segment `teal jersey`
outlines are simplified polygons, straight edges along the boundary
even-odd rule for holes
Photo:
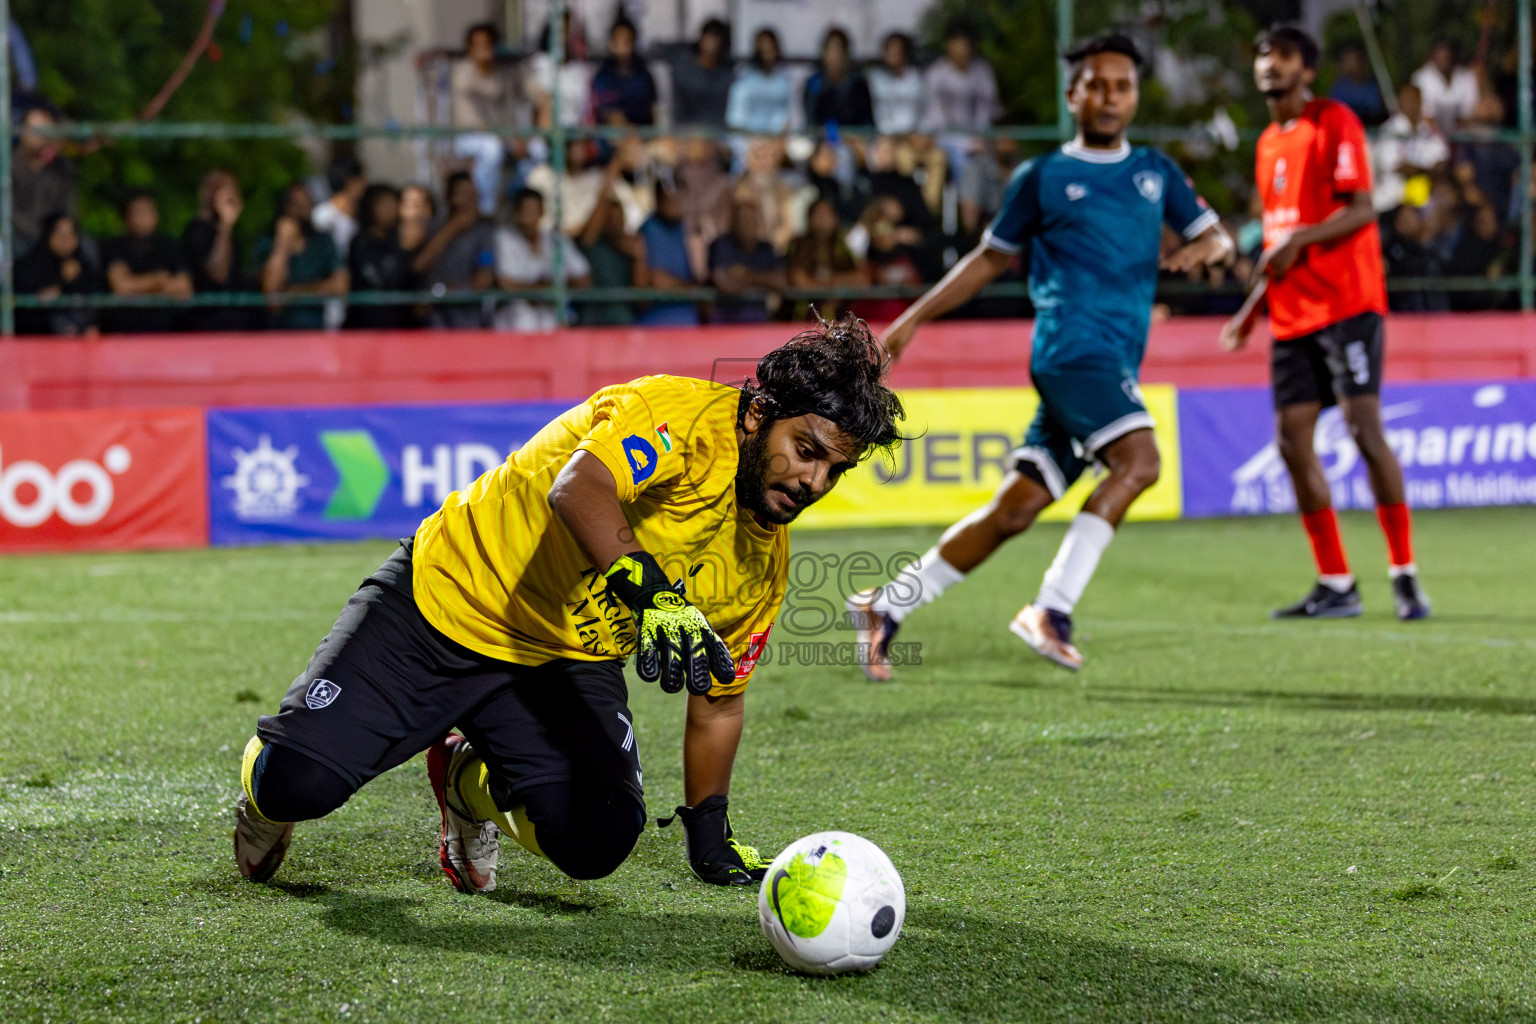
[[[1156,286],[1163,224],[1191,240],[1220,220],[1199,196],[1187,176],[1171,159],[1155,149],[1123,145],[1119,151],[1093,150],[1071,143],[1022,165],[1012,174],[1002,207],[985,233],[983,245],[1006,254],[1015,254],[1030,244],[1029,290],[1037,315],[1034,327],[1032,365],[1041,371],[1085,363],[1119,367],[1135,375],[1143,358]]]

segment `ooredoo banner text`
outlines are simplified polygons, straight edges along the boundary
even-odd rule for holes
[[[201,409],[107,410],[0,413],[0,551],[23,551],[198,547],[208,544],[204,415]]]

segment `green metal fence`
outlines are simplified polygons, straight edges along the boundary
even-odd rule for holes
[[[1516,273],[1497,277],[1391,278],[1389,291],[1482,292],[1518,296],[1521,310],[1536,309],[1536,275],[1533,271],[1532,147],[1536,145],[1532,100],[1532,0],[1517,0],[1519,30],[1518,129],[1477,136],[1479,141],[1499,141],[1519,148],[1520,250]],[[330,141],[447,139],[476,130],[433,125],[386,126],[133,121],[60,124],[41,133],[73,141],[322,139]],[[13,276],[11,146],[0,147],[0,335],[12,335],[17,308],[267,307],[326,304],[336,297],[296,295],[275,299],[255,292],[202,293],[185,300],[160,297],[85,296],[49,301],[15,294]],[[420,305],[494,303],[520,299],[553,304],[560,323],[566,324],[571,300],[598,302],[710,302],[720,297],[714,289],[568,288],[561,264],[562,246],[553,246],[554,280],[549,287],[512,290],[459,291],[450,293],[354,291],[344,299],[352,305]],[[649,127],[564,127],[560,118],[561,89],[555,88],[550,129],[508,128],[498,133],[509,139],[543,138],[547,143],[557,182],[563,177],[567,140],[580,137],[606,140],[705,137],[728,140],[740,133]],[[1037,143],[1066,140],[1073,134],[1073,121],[1065,100],[1065,66],[1057,62],[1058,110],[1056,124],[1001,127],[977,136]],[[915,297],[922,287],[791,288],[781,293],[787,301]],[[1185,142],[1206,137],[1203,126],[1132,126],[1131,141],[1158,144]],[[0,0],[0,111],[10,109],[9,2]],[[1071,40],[1074,33],[1074,0],[1056,0],[1058,40]],[[996,284],[982,291],[983,297],[1027,298],[1025,284]],[[1164,281],[1159,295],[1211,294],[1211,288]],[[548,54],[555,67],[563,64],[564,34],[551,31]],[[560,24],[567,0],[550,0],[550,24]],[[553,198],[553,223],[562,224],[563,194],[557,186]],[[842,128],[844,136],[871,138],[873,129]],[[1239,131],[1240,142],[1254,143],[1259,130]],[[765,293],[732,293],[730,301],[765,297]],[[1237,292],[1239,285],[1232,281],[1222,291]]]

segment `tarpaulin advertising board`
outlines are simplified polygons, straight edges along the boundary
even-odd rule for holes
[[[206,545],[208,536],[204,449],[204,417],[200,409],[124,410],[111,409],[0,413],[0,552],[191,547]]]
[[[222,545],[334,539],[405,538],[455,490],[460,490],[494,467],[569,406],[561,401],[487,404],[216,409],[208,411],[208,483],[212,543]]]
[[[1409,505],[1419,509],[1536,503],[1536,381],[1497,383],[1441,383],[1388,385],[1381,395],[1381,413],[1387,441],[1402,463]],[[1185,516],[1205,516],[1294,512],[1296,505],[1291,482],[1274,440],[1274,417],[1268,391],[1262,389],[1182,391],[1180,403]],[[1332,490],[1334,506],[1342,510],[1373,507],[1367,470],[1339,408],[1329,408],[1320,415],[1313,441]]]

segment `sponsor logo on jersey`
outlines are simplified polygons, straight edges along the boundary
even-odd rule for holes
[[[1338,151],[1335,173],[1335,177],[1341,179],[1352,179],[1358,176],[1358,168],[1354,146],[1347,142],[1341,142]]]
[[[1141,195],[1149,202],[1154,204],[1161,201],[1164,189],[1164,180],[1162,175],[1154,171],[1143,170],[1134,175],[1133,181]]]
[[[765,651],[768,637],[773,625],[771,622],[762,632],[754,632],[750,636],[746,651],[742,658],[737,661],[735,679],[743,679],[750,675]]]
[[[1278,194],[1285,191],[1287,182],[1286,178],[1287,168],[1287,161],[1285,157],[1281,156],[1276,159],[1273,172],[1273,191]]]
[[[316,678],[311,681],[305,695],[305,705],[312,710],[320,710],[332,704],[339,696],[341,692],[341,687],[333,682],[323,678]]]
[[[1086,197],[1088,194],[1087,186],[1080,183],[1069,183],[1065,188],[1065,193],[1069,201],[1076,201]]]
[[[655,448],[645,439],[638,435],[630,435],[622,441],[622,446],[629,464],[633,482],[637,485],[651,477],[656,469],[657,455]]]
[[[655,431],[663,447],[664,453],[671,453],[674,445],[672,437],[669,431],[668,423],[666,421],[655,427]]]
[[[17,460],[7,465],[0,451],[0,520],[18,528],[38,527],[54,516],[72,526],[88,526],[100,522],[111,509],[115,494],[113,477],[126,472],[133,462],[129,448],[115,443],[107,448],[100,462],[84,459],[66,461],[55,473],[40,462],[28,459]]]

